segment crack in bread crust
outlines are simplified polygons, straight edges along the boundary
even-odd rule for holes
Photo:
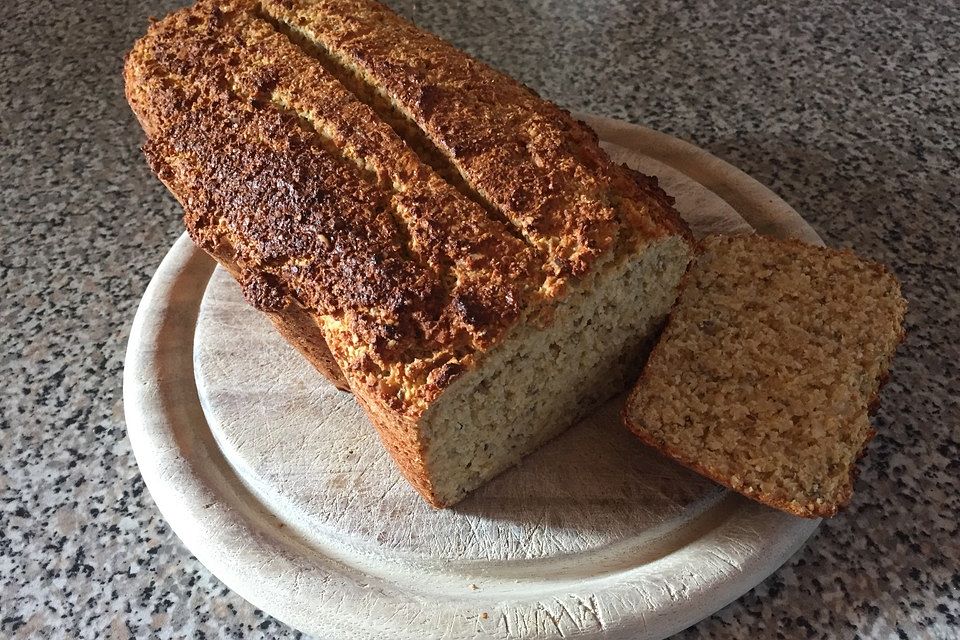
[[[323,124],[314,120],[309,113],[298,112],[293,106],[272,94],[261,105],[267,104],[279,113],[289,117],[290,122],[298,126],[310,135],[315,143],[336,159],[353,163],[357,170],[357,175],[375,189],[382,198],[377,204],[377,208],[383,211],[393,222],[399,248],[404,259],[426,264],[413,240],[407,217],[401,214],[396,192],[391,185],[385,185],[379,179],[376,173],[365,164],[362,159],[337,146],[334,139],[323,128]],[[236,87],[230,87],[236,96],[242,96],[244,92]],[[442,271],[440,281],[447,282],[445,275]]]
[[[277,31],[286,35],[292,43],[318,62],[359,100],[368,106],[403,139],[422,161],[464,196],[474,202],[493,220],[502,225],[507,232],[524,242],[536,252],[536,247],[511,220],[500,211],[485,197],[470,186],[460,171],[443,153],[418,126],[415,121],[410,119],[373,85],[368,84],[361,75],[343,64],[323,48],[322,44],[312,40],[304,33],[264,12],[262,6],[258,6],[255,15],[272,25]]]

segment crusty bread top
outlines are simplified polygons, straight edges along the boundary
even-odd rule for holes
[[[374,0],[263,0],[263,11],[309,40],[339,64],[361,76],[428,134],[478,191],[509,219],[527,240],[547,255],[549,269],[556,274],[584,275],[599,256],[625,236],[639,235],[642,240],[660,233],[662,225],[679,231],[684,227],[655,181],[610,162],[591,129],[520,83],[461,52],[443,39],[419,29]]]
[[[879,264],[864,261],[849,251],[840,251],[758,236],[708,237],[687,275],[680,298],[624,411],[625,422],[641,439],[685,465],[753,499],[797,515],[810,517],[834,515],[851,497],[856,462],[873,433],[867,418],[901,337],[905,305],[896,279]]]
[[[656,238],[684,231],[657,183],[613,165],[582,126],[500,74],[495,77],[508,98],[521,93],[571,130],[565,133],[547,127],[553,151],[546,159],[567,173],[539,167],[535,157],[515,155],[498,159],[497,170],[464,167],[462,184],[428,166],[379,113],[346,87],[330,64],[291,39],[266,12],[272,7],[242,0],[206,0],[155,23],[127,57],[125,72],[127,97],[149,138],[144,148],[153,169],[184,206],[186,227],[196,242],[218,256],[228,253],[241,270],[245,295],[261,309],[277,309],[294,302],[315,313],[329,345],[352,385],[365,384],[396,411],[414,416],[519,321],[548,317],[550,305],[606,251],[631,251]],[[473,180],[492,183],[497,173],[517,176],[514,201],[520,203],[522,186],[538,185],[523,207],[522,227],[511,211],[470,196]],[[380,19],[357,14],[350,24],[378,25],[394,20],[407,33],[433,39],[376,5]],[[541,137],[529,127],[504,121],[499,128],[536,147]],[[451,64],[495,74],[447,45]],[[414,76],[423,72],[417,61],[397,60],[391,65]],[[480,107],[462,113],[464,121],[484,117]],[[446,110],[458,110],[459,101],[452,96],[442,98]],[[473,87],[465,87],[461,100],[479,99]]]

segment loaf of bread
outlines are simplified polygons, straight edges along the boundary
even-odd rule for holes
[[[248,301],[268,314],[280,332],[336,385],[353,391],[404,475],[431,505],[448,507],[633,381],[653,335],[665,319],[691,255],[689,233],[656,181],[611,162],[590,129],[536,94],[369,0],[299,1],[205,0],[155,23],[126,58],[126,96],[148,136],[144,151],[152,168],[183,206],[189,236],[238,280]]]
[[[732,489],[761,502],[796,515],[811,517],[832,516],[851,499],[856,462],[874,433],[868,419],[895,350],[902,338],[905,305],[896,279],[881,266],[860,259],[852,253],[756,236],[708,237],[685,279],[684,290],[624,410],[625,424],[644,441],[675,460]]]

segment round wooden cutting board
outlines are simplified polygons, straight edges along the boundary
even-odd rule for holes
[[[351,395],[337,391],[276,334],[269,322],[245,303],[236,284],[183,235],[164,259],[145,294],[132,327],[124,374],[124,401],[129,434],[143,477],[160,510],[191,552],[234,591],[275,617],[322,639],[519,638],[660,638],[694,623],[746,592],[787,561],[819,524],[768,509],[724,490],[646,449],[618,423],[618,399],[449,510],[432,510],[402,479]],[[692,145],[641,127],[604,119],[588,118],[614,159],[657,176],[697,235],[751,231],[821,243],[817,235],[785,202],[745,174]]]

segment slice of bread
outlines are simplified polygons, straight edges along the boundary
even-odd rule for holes
[[[906,306],[896,279],[880,265],[862,260],[852,253],[756,236],[712,237],[703,240],[702,250],[685,277],[684,289],[624,411],[625,424],[642,440],[678,462],[754,500],[802,517],[834,516],[851,499],[856,462],[875,433],[867,421],[894,352],[904,335],[902,325]]]

